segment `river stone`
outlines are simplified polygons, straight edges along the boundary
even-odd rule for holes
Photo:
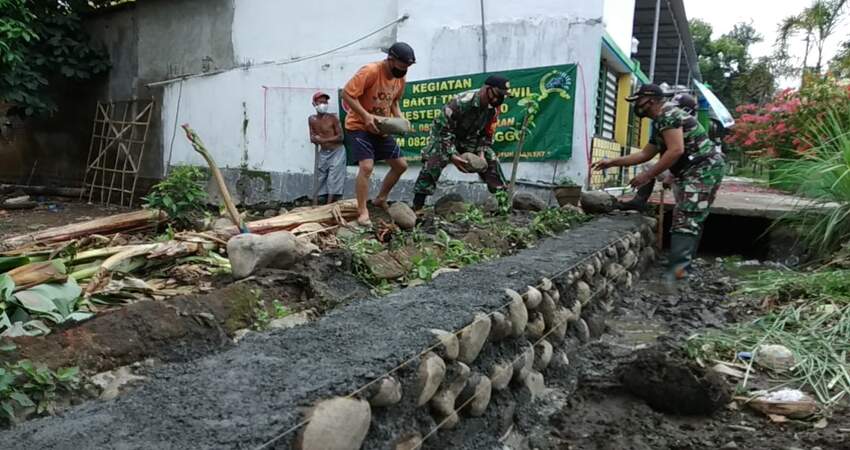
[[[591,297],[591,291],[590,287],[585,281],[579,281],[575,283],[576,289],[576,298],[578,302],[582,305],[586,304],[590,301]]]
[[[542,278],[540,284],[540,288],[544,291],[548,291],[552,290],[554,285],[550,279],[546,277]]]
[[[227,252],[234,278],[239,279],[249,276],[259,269],[270,267],[280,269],[289,269],[296,263],[311,254],[320,251],[315,245],[297,239],[294,234],[287,231],[279,231],[264,235],[252,234],[240,234],[233,237],[227,242]]]
[[[527,332],[529,337],[533,339],[539,339],[544,335],[546,326],[545,321],[542,314],[536,311],[532,316],[527,325]]]
[[[541,211],[547,208],[546,202],[536,195],[531,193],[521,192],[514,195],[512,202],[513,208],[520,211]]]
[[[462,196],[456,193],[450,193],[437,200],[434,206],[435,214],[441,217],[446,218],[454,215],[463,213],[467,210],[467,206]]]
[[[397,439],[394,447],[392,448],[395,450],[417,450],[423,445],[423,441],[422,437],[420,433],[413,433],[401,437]]]
[[[600,214],[607,213],[613,210],[615,203],[615,198],[611,195],[603,191],[587,191],[582,193],[580,199],[580,204],[583,211],[590,214]]]
[[[439,356],[432,352],[428,352],[421,358],[418,370],[418,376],[416,390],[417,402],[417,406],[421,406],[427,403],[434,395],[437,391],[445,376],[446,370],[445,362]]]
[[[584,265],[584,269],[583,273],[586,280],[591,281],[597,272],[595,267],[592,262]]]
[[[596,271],[596,273],[600,273],[602,269],[602,261],[599,256],[595,256],[592,260],[592,262]]]
[[[453,360],[457,359],[459,352],[459,341],[456,334],[437,329],[430,329],[429,332],[437,338],[441,343],[441,347],[442,357],[449,360]]]
[[[473,373],[464,388],[457,397],[456,402],[457,406],[465,405],[462,409],[470,416],[475,417],[479,417],[483,415],[491,399],[492,387],[491,380],[487,377],[481,374]]]
[[[577,335],[579,339],[582,343],[586,343],[590,341],[590,330],[585,320],[580,318],[576,323],[576,329]]]
[[[506,388],[513,376],[513,365],[511,362],[501,361],[492,366],[490,372],[490,378],[493,390],[502,390]]]
[[[538,398],[546,390],[545,381],[543,376],[539,371],[531,370],[523,380],[523,385],[528,391],[531,395],[532,401]]]
[[[633,287],[633,276],[631,272],[627,272],[625,277],[624,286],[627,290],[631,290]]]
[[[651,262],[656,259],[656,252],[654,248],[649,245],[641,250],[641,254],[640,258],[642,263],[646,264]]]
[[[528,320],[528,312],[522,298],[515,291],[506,290],[513,299],[509,305],[509,318],[512,328],[512,335],[516,337],[520,336],[524,333]]]
[[[557,312],[555,316],[555,321],[556,321],[554,330],[550,336],[557,342],[561,340],[565,337],[568,325],[569,322],[572,316],[572,312],[568,309],[564,307],[560,307]]]
[[[494,215],[498,213],[499,209],[499,205],[498,201],[494,196],[490,196],[483,201],[479,206],[480,206],[483,212],[489,215]]]
[[[309,421],[305,426],[295,447],[299,450],[359,450],[368,431],[371,420],[371,410],[368,402],[349,398],[337,397],[319,402],[309,413]]]
[[[625,268],[621,265],[617,263],[610,263],[606,265],[604,273],[610,279],[615,281],[622,280],[627,272]]]
[[[579,207],[571,204],[565,204],[560,207],[561,210],[567,211],[577,215],[583,215],[584,211]]]
[[[400,382],[393,377],[389,376],[370,386],[371,391],[368,396],[370,405],[376,407],[380,407],[389,406],[398,403],[402,397],[402,386]]]
[[[491,322],[490,317],[482,313],[477,313],[472,323],[461,331],[459,340],[460,348],[458,359],[464,363],[471,364],[479,354],[490,332],[491,326]]]
[[[638,259],[636,255],[633,251],[629,250],[625,254],[622,259],[622,265],[627,269],[632,269],[637,265]]]
[[[414,228],[416,223],[416,214],[405,202],[396,202],[389,207],[388,212],[394,223],[404,230],[410,230]]]
[[[469,367],[461,362],[456,362],[448,366],[445,383],[442,386],[430,401],[431,410],[436,416],[438,420],[448,419],[453,422],[451,416],[455,414],[456,402],[457,397],[466,385],[471,373]],[[450,428],[454,426],[446,424],[445,427]]]
[[[465,167],[468,171],[476,173],[480,173],[485,171],[488,167],[487,161],[476,154],[471,152],[467,152],[460,155],[460,157],[466,162]]]
[[[512,331],[512,325],[509,319],[502,313],[497,311],[491,315],[491,330],[488,339],[492,342],[497,342],[511,335]]]
[[[529,345],[524,349],[521,352],[513,361],[513,379],[521,382],[533,367],[535,356],[535,352],[533,346]]]
[[[560,290],[556,287],[553,288],[553,289],[549,291],[549,294],[556,303],[558,303],[560,299]]]
[[[525,303],[527,308],[532,310],[537,308],[542,300],[542,295],[540,291],[536,288],[529,285],[527,291],[524,297],[525,299]]]
[[[551,329],[556,326],[557,322],[557,305],[555,301],[548,293],[543,293],[543,299],[538,309],[543,316],[546,326],[547,330]]]
[[[553,345],[544,339],[535,345],[535,354],[534,369],[541,372],[547,368],[551,361],[553,354]]]

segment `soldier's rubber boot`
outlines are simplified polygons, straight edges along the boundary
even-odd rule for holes
[[[631,200],[624,202],[620,202],[615,206],[620,210],[633,210],[641,212],[645,211],[647,208],[648,201],[653,191],[655,183],[654,178],[652,181],[640,187],[635,196]]]
[[[419,194],[417,193],[414,197],[413,203],[413,207],[412,209],[416,212],[417,212],[421,211],[424,207],[427,196],[427,195],[423,194]]]
[[[675,293],[677,282],[686,277],[686,269],[690,264],[694,250],[699,239],[697,236],[681,233],[671,233],[671,239],[670,250],[668,258],[668,267],[663,278],[665,289],[669,293]]]

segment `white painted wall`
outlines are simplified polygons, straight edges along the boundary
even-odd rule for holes
[[[172,143],[173,126],[188,122],[204,140],[221,166],[235,167],[244,164],[253,169],[275,172],[311,172],[313,167],[312,147],[308,140],[307,118],[313,111],[310,99],[316,89],[328,90],[335,98],[336,92],[362,64],[386,57],[379,49],[397,40],[409,42],[417,53],[417,63],[409,70],[408,81],[483,71],[479,0],[370,0],[368,8],[358,8],[344,0],[293,3],[268,0],[239,0],[235,5],[232,39],[237,62],[284,61],[325,51],[365,35],[405,13],[410,19],[341,51],[313,59],[287,64],[259,66],[186,81],[166,86],[162,110],[165,164],[202,163],[179,132]],[[573,157],[568,161],[520,164],[519,178],[534,181],[550,181],[565,174],[581,182],[587,175],[586,145],[590,142],[601,41],[603,10],[602,1],[533,0],[518,2],[503,0],[484,0],[487,25],[488,70],[500,70],[578,62],[580,68],[577,83]],[[448,179],[476,181],[476,176],[462,174],[451,168],[443,176]],[[419,169],[414,164],[403,179],[415,179]]]

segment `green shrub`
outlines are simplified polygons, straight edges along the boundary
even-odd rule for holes
[[[188,227],[192,217],[205,211],[207,195],[204,187],[207,177],[206,173],[196,166],[177,166],[171,172],[168,177],[156,184],[148,195],[144,197],[145,207],[159,209],[167,213],[172,221],[180,227]]]

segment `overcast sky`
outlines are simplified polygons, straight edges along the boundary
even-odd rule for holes
[[[715,38],[728,31],[737,23],[744,21],[751,22],[755,29],[764,36],[764,41],[754,46],[751,50],[751,54],[756,57],[768,55],[772,53],[777,34],[778,25],[785,17],[796,14],[811,3],[810,0],[684,0],[685,7],[688,18],[698,18],[706,21],[713,26]],[[835,34],[826,43],[824,54],[825,65],[836,52],[838,47],[843,40],[850,39],[850,13],[846,13]],[[792,53],[802,61],[804,45],[800,44],[791,47]],[[816,63],[816,53],[811,53],[809,61],[810,66]],[[789,81],[785,81],[781,84],[788,85]]]

